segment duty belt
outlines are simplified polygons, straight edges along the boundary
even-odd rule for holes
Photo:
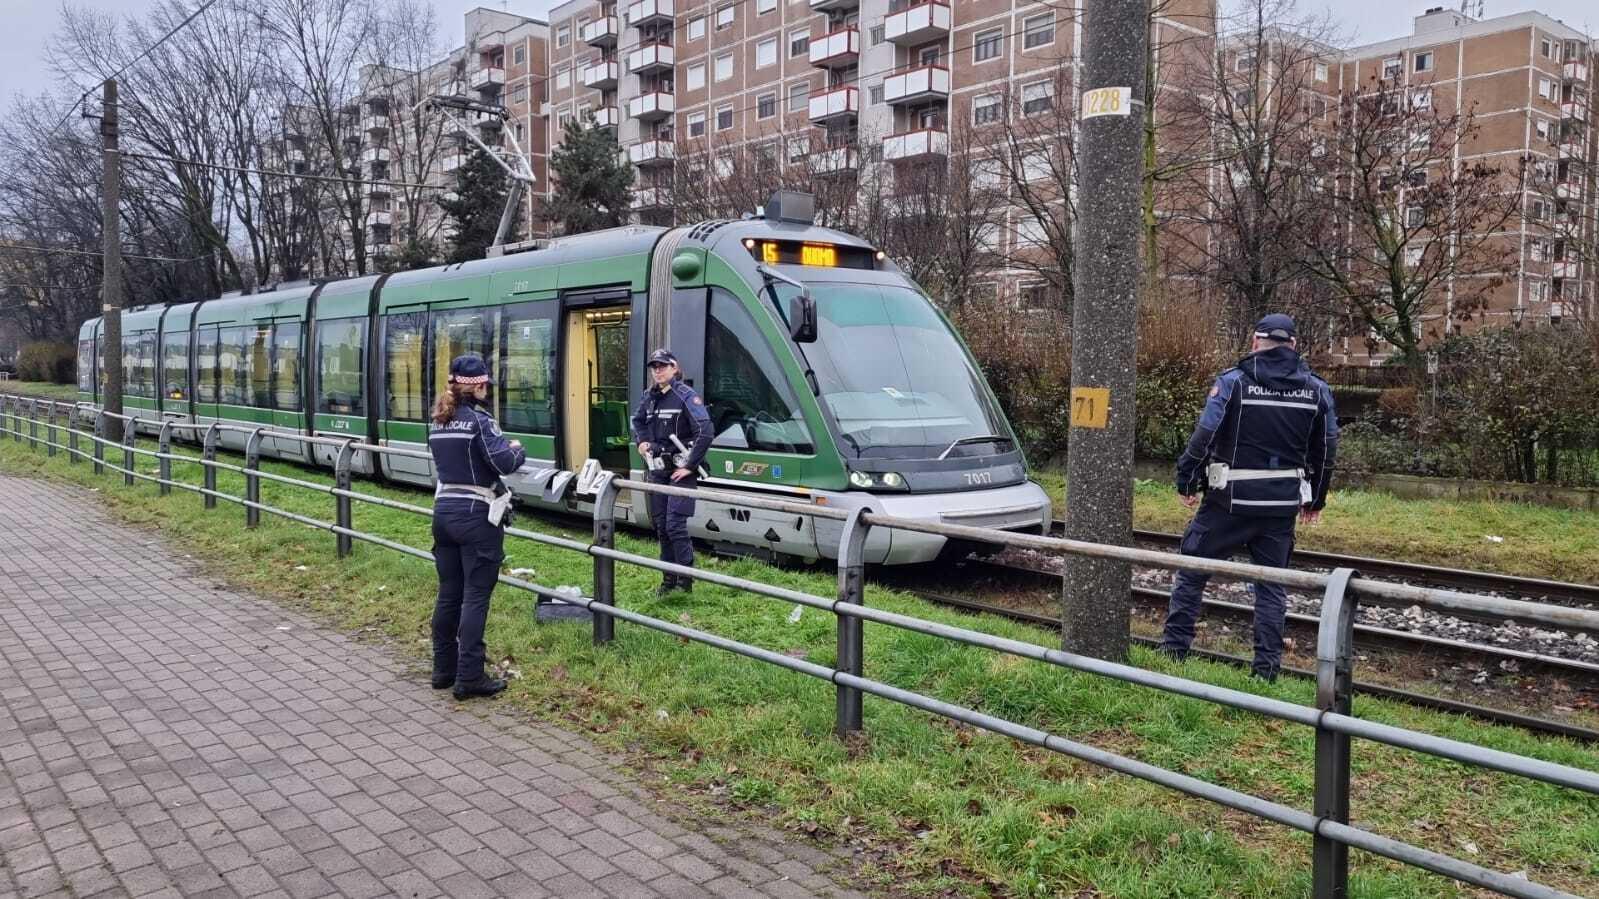
[[[492,488],[473,484],[451,484],[440,483],[435,487],[435,499],[448,497],[461,498],[480,499],[486,502],[493,502],[497,495]]]
[[[1279,470],[1253,469],[1241,469],[1231,468],[1224,463],[1210,463],[1206,468],[1208,486],[1213,489],[1224,489],[1232,482],[1259,480],[1279,480],[1294,479],[1299,481],[1300,493],[1300,502],[1307,504],[1312,501],[1312,491],[1303,468]]]

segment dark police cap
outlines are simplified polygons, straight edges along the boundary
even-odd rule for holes
[[[678,365],[678,358],[670,351],[664,348],[658,348],[651,353],[649,357],[648,364],[652,366],[659,364],[670,365]]]
[[[1255,336],[1281,340],[1289,340],[1295,338],[1295,324],[1292,318],[1285,314],[1275,313],[1264,316],[1257,324],[1254,330]]]
[[[450,365],[449,375],[451,382],[469,385],[490,384],[491,382],[486,364],[480,355],[474,354],[465,354],[455,358]]]

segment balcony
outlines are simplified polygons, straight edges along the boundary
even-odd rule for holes
[[[594,127],[598,128],[615,129],[619,127],[621,116],[617,106],[603,106],[593,110],[594,122]]]
[[[859,166],[859,156],[856,148],[851,146],[842,146],[820,149],[809,155],[810,169],[814,174],[835,174],[856,171]]]
[[[671,141],[661,140],[646,140],[626,148],[626,156],[629,162],[638,167],[643,168],[655,166],[670,166],[675,160],[675,146]]]
[[[362,154],[362,161],[366,163],[380,163],[387,164],[390,160],[391,155],[389,149],[381,147],[372,147],[365,150]]]
[[[1574,200],[1581,198],[1582,186],[1580,182],[1572,181],[1564,181],[1556,184],[1555,189],[1556,198],[1563,200]]]
[[[387,227],[393,225],[393,214],[389,211],[370,211],[366,217],[366,224],[370,227]]]
[[[386,182],[380,181],[372,181],[367,185],[366,196],[372,199],[383,199],[391,196],[391,188]]]
[[[884,83],[884,101],[894,105],[905,105],[947,99],[950,91],[950,74],[947,68],[940,66],[920,66],[889,76]]]
[[[1587,102],[1584,98],[1583,100],[1564,101],[1561,105],[1561,113],[1564,118],[1573,119],[1579,121],[1586,121],[1588,114]]]
[[[484,68],[476,71],[471,76],[470,85],[473,90],[488,91],[498,90],[505,85],[505,71],[501,68]]]
[[[673,94],[656,91],[630,99],[628,103],[628,116],[647,122],[668,118],[675,113],[675,98]]]
[[[888,16],[884,23],[884,37],[887,41],[903,46],[914,46],[943,38],[948,35],[951,27],[951,7],[945,3],[931,2],[911,6]]]
[[[1553,278],[1575,279],[1579,275],[1579,263],[1574,261],[1558,261],[1552,263],[1550,273]]]
[[[1568,138],[1558,145],[1558,158],[1564,160],[1581,161],[1585,159],[1584,145],[1580,137],[1573,136]]]
[[[614,16],[604,16],[583,26],[581,30],[581,40],[590,46],[608,49],[616,46],[619,34],[618,19]]]
[[[475,43],[475,48],[479,53],[492,54],[504,48],[505,40],[505,34],[502,30],[477,36]]]
[[[943,157],[948,155],[949,134],[945,129],[922,129],[889,136],[884,139],[882,151],[883,159],[888,161],[913,159],[934,156]]]
[[[1568,82],[1573,82],[1587,84],[1589,77],[1588,65],[1583,62],[1566,62],[1563,67],[1563,79]]]
[[[857,118],[859,111],[859,89],[852,86],[847,86],[833,89],[809,98],[809,118],[814,123],[820,124]]]
[[[613,61],[603,61],[586,67],[583,71],[583,83],[587,88],[605,91],[616,89],[619,77],[619,65]]]
[[[845,68],[858,64],[860,50],[860,37],[858,28],[850,26],[812,40],[809,47],[809,61],[812,66],[826,69]]]
[[[460,152],[455,152],[443,156],[440,161],[440,170],[447,173],[456,171],[464,166],[467,158],[465,154]]]
[[[858,8],[859,0],[809,0],[809,9],[814,12],[827,12],[852,10]]]
[[[627,59],[627,66],[630,73],[644,75],[671,71],[675,63],[675,52],[672,46],[657,43],[645,45],[629,53]]]
[[[667,204],[667,192],[662,188],[651,187],[634,190],[631,205],[632,210],[642,210],[664,208]]]
[[[627,7],[627,25],[634,27],[641,27],[654,24],[668,24],[672,22],[674,13],[672,0],[638,0]]]
[[[389,121],[387,115],[368,115],[363,121],[362,127],[364,131],[371,135],[378,136],[386,134],[389,129]]]
[[[290,149],[283,154],[285,159],[288,163],[299,165],[304,164],[307,160],[305,152],[298,149]]]
[[[369,242],[366,247],[368,257],[381,256],[389,256],[393,254],[393,245],[387,240]]]
[[[482,129],[494,130],[503,127],[504,119],[501,115],[482,111],[475,111],[468,115],[473,124]]]

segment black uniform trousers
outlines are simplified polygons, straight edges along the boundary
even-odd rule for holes
[[[440,586],[432,619],[433,671],[437,674],[455,673],[458,682],[469,683],[484,675],[485,647],[483,638],[490,601],[504,555],[504,530],[487,520],[487,503],[481,500],[445,497],[436,501],[432,526],[433,549]]]
[[[1212,559],[1230,559],[1238,550],[1247,548],[1253,564],[1286,568],[1294,543],[1295,516],[1250,516],[1234,514],[1227,509],[1225,499],[1203,502],[1184,534],[1180,549],[1181,554]],[[1251,585],[1254,598],[1254,656],[1251,673],[1274,680],[1280,668],[1286,612],[1286,590],[1279,584],[1258,582]],[[1195,636],[1195,625],[1210,574],[1182,569],[1176,573],[1161,645],[1162,650],[1179,657],[1186,655]]]
[[[689,534],[688,521],[695,512],[696,502],[691,498],[650,493],[648,499],[649,514],[659,543],[661,561],[692,567],[694,559],[692,541]],[[651,483],[664,484],[693,490],[697,485],[697,476],[691,475],[674,482],[671,478],[672,470],[666,469],[659,471],[649,471],[646,479]]]

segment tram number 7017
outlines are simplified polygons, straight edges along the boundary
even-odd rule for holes
[[[987,485],[992,485],[992,472],[988,471],[980,472],[968,472],[963,475],[968,486]]]

